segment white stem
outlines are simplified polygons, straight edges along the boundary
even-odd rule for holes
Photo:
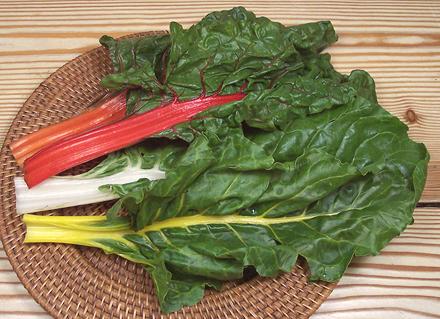
[[[100,178],[81,178],[74,176],[58,176],[50,178],[29,190],[22,176],[14,178],[16,194],[16,210],[18,214],[23,214],[81,205],[106,201],[118,198],[116,195],[99,191],[100,186],[108,184],[123,184],[137,181],[142,178],[146,178],[150,180],[155,180],[165,178],[165,173],[157,168],[147,169],[133,168],[133,167],[116,174]]]

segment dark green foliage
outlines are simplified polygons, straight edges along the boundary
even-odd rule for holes
[[[169,228],[142,233],[129,239],[140,247],[139,254],[148,260],[147,266],[155,283],[162,309],[168,312],[196,302],[202,297],[204,286],[217,286],[218,281],[241,278],[244,267],[253,265],[261,276],[275,276],[281,271],[289,271],[300,254],[309,262],[312,280],[336,281],[341,277],[353,256],[374,255],[411,223],[413,210],[423,190],[429,156],[424,145],[408,139],[407,127],[378,104],[373,79],[365,71],[354,71],[348,76],[340,74],[333,69],[328,55],[319,52],[338,39],[329,21],[289,27],[258,17],[241,7],[226,11],[214,12],[186,31],[177,23],[171,23],[169,36],[116,41],[106,37],[101,40],[110,50],[116,72],[102,80],[105,86],[118,89],[135,87],[129,97],[130,112],[143,112],[177,96],[181,99],[195,98],[201,94],[222,94],[238,92],[246,83],[246,98],[241,101],[208,110],[191,121],[159,135],[188,141],[188,146],[172,149],[172,165],[165,165],[166,179],[151,182],[146,180],[132,184],[106,187],[122,196],[114,210],[125,209],[130,215],[134,229],[140,230],[160,222],[187,216],[213,216],[208,223]],[[236,216],[245,216],[256,224],[233,222]]]

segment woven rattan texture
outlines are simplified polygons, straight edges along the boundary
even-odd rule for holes
[[[161,315],[155,295],[153,285],[143,268],[121,258],[107,255],[96,249],[57,244],[22,244],[26,229],[15,211],[15,196],[12,178],[20,173],[7,146],[13,140],[25,134],[79,113],[88,105],[107,92],[99,84],[100,79],[111,71],[111,65],[107,55],[103,48],[98,48],[84,54],[63,66],[40,85],[28,99],[15,119],[7,135],[1,152],[0,173],[0,231],[3,244],[12,266],[20,279],[33,297],[55,318],[232,318],[308,318],[319,306],[331,292],[333,285],[324,283],[308,283],[305,268],[299,264],[292,272],[275,278],[266,278],[256,277],[243,283],[228,283],[221,292],[208,291],[204,299],[199,303],[167,316]],[[72,215],[103,214],[109,204],[101,204],[51,211],[53,215]],[[141,35],[155,34],[152,32]]]

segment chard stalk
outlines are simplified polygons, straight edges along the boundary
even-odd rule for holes
[[[97,178],[87,178],[80,176],[55,176],[30,189],[26,184],[23,177],[15,177],[14,179],[16,194],[16,210],[18,214],[22,214],[31,213],[81,205],[102,202],[119,198],[116,194],[108,192],[104,192],[99,189],[102,186],[112,184],[127,184],[145,178],[151,180],[161,179],[165,177],[165,173],[157,168],[148,169],[134,168],[130,167],[121,172],[108,176]]]
[[[209,96],[201,96],[195,99],[184,101],[175,100],[145,113],[132,116],[124,120],[89,131],[73,137],[64,139],[45,148],[28,159],[24,163],[24,178],[30,189],[48,178],[73,167],[128,146],[136,144],[146,138],[185,122],[189,121],[198,114],[210,108],[242,100],[246,95],[241,92],[232,94],[222,95],[216,94]]]
[[[103,202],[119,198],[116,194],[100,191],[99,187],[104,185],[113,184],[125,184],[137,181],[142,178],[146,178],[150,180],[157,180],[165,177],[165,173],[157,168],[150,169],[128,168],[123,171],[113,175],[97,178],[84,178],[80,176],[55,176],[32,188],[28,188],[23,177],[15,177],[14,181],[15,185],[16,199],[16,209],[18,214],[32,213],[61,208]]]
[[[27,230],[24,243],[39,243],[46,242],[72,244],[85,246],[99,248],[109,254],[115,254],[133,262],[148,265],[148,261],[139,251],[135,244],[126,239],[125,236],[136,234],[130,228],[130,224],[128,218],[121,217],[108,222],[105,216],[50,216],[24,215],[23,220],[26,225]]]
[[[166,161],[166,155],[161,156],[151,149],[142,145],[138,145],[108,155],[103,161],[93,168],[86,172],[78,175],[70,176],[55,176],[50,178],[33,188],[28,187],[23,177],[15,177],[14,181],[16,192],[16,210],[18,214],[30,213],[74,206],[101,202],[119,198],[117,193],[102,190],[101,186],[108,185],[123,185],[135,182],[141,179],[156,180],[165,178],[165,172],[161,166],[161,161]],[[173,154],[173,147],[169,146],[170,151],[166,154]]]
[[[61,122],[48,126],[37,131],[22,137],[11,144],[10,147],[13,155],[19,165],[23,165],[24,161],[47,146],[65,139],[90,130],[122,120],[125,116],[126,110],[126,90],[116,95],[106,97],[95,103],[95,105],[86,111],[76,116]]]

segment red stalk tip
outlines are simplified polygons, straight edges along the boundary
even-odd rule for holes
[[[84,132],[121,120],[125,117],[126,109],[126,91],[115,95],[105,97],[94,104],[94,107],[76,116],[56,124],[45,127],[37,131],[27,135],[21,138],[10,145],[11,150],[14,157],[20,166],[24,161],[36,153],[41,149],[49,145]]]

